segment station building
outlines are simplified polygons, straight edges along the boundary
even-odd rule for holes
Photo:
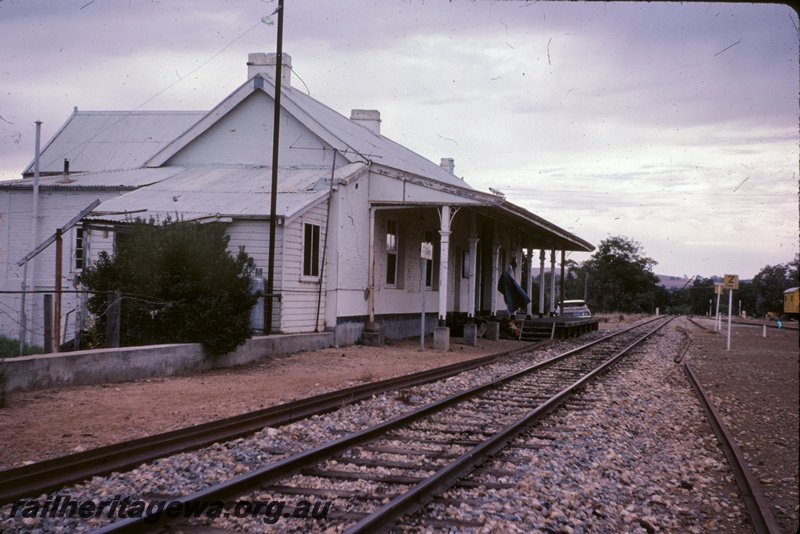
[[[446,156],[436,164],[380,134],[381,116],[378,110],[354,109],[345,117],[292,85],[291,57],[282,57],[277,205],[274,215],[270,210],[277,54],[254,53],[248,56],[246,81],[210,111],[75,111],[40,151],[37,195],[34,203],[34,162],[24,170],[22,179],[0,184],[0,291],[54,291],[56,284],[56,247],[51,244],[26,261],[21,261],[63,227],[60,284],[63,289],[80,289],[80,270],[101,251],[112,251],[117,230],[137,218],[226,223],[233,254],[243,245],[263,276],[267,276],[271,216],[275,218],[274,300],[270,325],[257,325],[273,333],[335,332],[336,344],[351,344],[373,328],[389,339],[419,335],[423,294],[426,313],[425,326],[427,333],[465,318],[508,313],[497,283],[503,273],[510,273],[522,287],[532,288],[532,266],[554,272],[557,259],[569,251],[592,252],[592,244],[509,201],[503,194],[477,191],[455,174],[455,162]],[[64,342],[83,321],[80,294],[64,293],[59,324]],[[21,331],[19,301],[4,293],[0,332],[13,338]],[[545,286],[521,312],[545,314],[557,306],[558,296]],[[42,311],[40,298],[32,293],[25,304],[24,331],[35,338]],[[431,259],[421,258],[422,242],[432,245]]]

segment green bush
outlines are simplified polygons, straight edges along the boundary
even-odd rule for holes
[[[20,355],[19,348],[19,340],[11,339],[4,336],[0,336],[0,358],[16,357]],[[45,352],[42,347],[34,345],[29,345],[26,343],[23,347],[23,355],[41,354]]]
[[[93,291],[121,291],[124,295],[121,307],[121,344],[125,346],[170,343],[201,343],[215,355],[230,352],[250,338],[250,312],[258,297],[250,292],[250,283],[255,265],[242,246],[235,257],[227,251],[229,239],[222,223],[197,224],[168,220],[160,223],[153,220],[132,223],[127,233],[118,233],[113,257],[101,252],[97,261],[83,271],[82,283]],[[104,338],[108,304],[106,295],[99,295],[89,299],[88,307],[96,317],[95,332],[97,337]]]

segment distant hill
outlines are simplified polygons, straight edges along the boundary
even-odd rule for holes
[[[661,286],[662,285],[667,289],[679,289],[690,283],[691,278],[688,278],[684,276],[676,276],[656,274],[660,281]]]
[[[690,286],[694,282],[693,277],[667,275],[661,274],[656,274],[659,280],[659,284],[664,286],[667,290],[679,289],[685,286]],[[539,267],[534,267],[533,272],[534,279],[538,279],[539,273]],[[560,278],[560,267],[556,267],[556,276]],[[549,267],[545,269],[546,274],[549,276],[550,271]],[[721,283],[721,278],[717,277],[711,277],[713,279],[718,279]]]

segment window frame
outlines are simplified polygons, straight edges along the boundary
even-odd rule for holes
[[[303,232],[302,241],[303,245],[302,262],[302,269],[301,274],[303,279],[319,279],[321,268],[321,225],[313,222],[303,222]]]
[[[82,227],[76,227],[74,235],[73,262],[72,264],[73,272],[81,272],[86,264],[86,259],[85,255],[86,249],[86,241],[89,231]]]

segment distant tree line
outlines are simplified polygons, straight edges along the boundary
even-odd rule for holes
[[[733,314],[738,314],[740,309],[750,316],[764,316],[770,313],[780,315],[783,311],[783,292],[787,289],[800,286],[800,277],[797,272],[800,261],[800,255],[796,255],[793,261],[784,264],[766,265],[750,280],[740,280],[739,289],[734,291],[734,305]],[[677,312],[689,314],[704,315],[716,312],[716,296],[714,292],[714,284],[723,282],[721,277],[708,278],[696,277],[691,286],[672,292],[672,303]],[[728,299],[726,294],[720,301],[720,311],[727,314]]]
[[[722,276],[709,278],[695,277],[690,285],[683,288],[669,290],[662,285],[653,270],[657,262],[645,254],[640,243],[625,236],[612,236],[602,241],[590,259],[580,264],[570,260],[564,264],[568,274],[565,286],[565,299],[585,299],[591,310],[596,313],[654,313],[657,307],[661,313],[708,315],[710,301],[713,314],[717,308],[714,293],[714,282],[722,282]],[[783,264],[765,266],[752,280],[740,280],[739,289],[734,292],[734,315],[741,309],[751,316],[763,316],[770,312],[780,314],[783,310],[783,291],[789,288],[800,286],[798,271],[800,256],[796,255],[793,261]],[[720,299],[720,310],[727,313],[727,298]]]

